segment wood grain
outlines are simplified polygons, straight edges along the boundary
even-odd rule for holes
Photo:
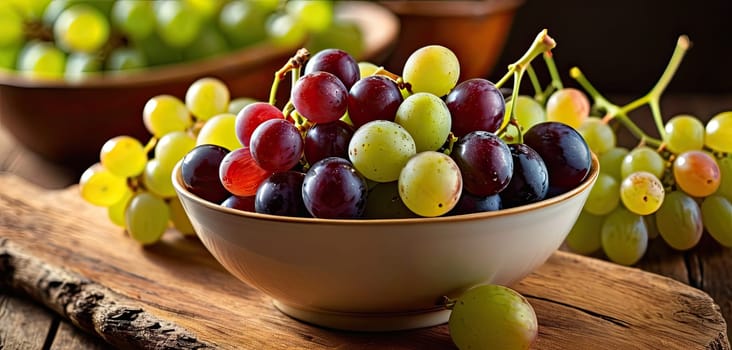
[[[89,206],[80,199],[74,187],[61,191],[44,191],[14,176],[0,175],[0,235],[16,252],[7,255],[23,255],[51,271],[57,271],[62,280],[83,279],[89,285],[98,286],[139,313],[185,329],[202,342],[221,349],[257,348],[280,349],[344,348],[369,349],[453,349],[446,325],[411,331],[373,334],[335,331],[311,326],[291,319],[275,310],[268,297],[236,280],[217,263],[197,240],[180,236],[174,231],[168,231],[159,245],[142,249],[107,220],[103,209]],[[535,349],[610,349],[641,348],[687,349],[729,349],[725,323],[719,308],[706,293],[675,280],[593,259],[558,251],[545,265],[514,287],[529,298],[539,317],[540,333]],[[135,335],[118,331],[113,326],[95,329],[96,333],[114,344],[128,344]],[[18,274],[8,274],[8,268],[0,270],[0,279],[16,279]],[[19,288],[36,299],[48,299],[36,291]],[[59,312],[69,318],[71,312]]]
[[[103,350],[109,347],[106,343],[99,338],[78,331],[78,328],[63,320],[59,325],[51,346],[48,349],[53,350],[80,349],[91,350]]]
[[[54,325],[54,317],[47,313],[43,312],[42,307],[33,303],[29,300],[14,295],[6,294],[0,294],[0,349],[7,350],[42,350],[46,341],[47,335]]]

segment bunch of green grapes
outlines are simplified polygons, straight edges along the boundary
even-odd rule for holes
[[[577,221],[566,239],[566,244],[571,250],[583,254],[592,254],[602,251],[607,258],[619,264],[630,265],[637,263],[644,255],[650,239],[660,236],[669,246],[677,250],[687,250],[697,245],[705,229],[720,245],[732,247],[732,133],[732,111],[719,112],[705,123],[691,115],[675,115],[664,122],[657,104],[662,92],[678,66],[689,44],[688,38],[682,36],[661,80],[648,94],[624,106],[613,105],[591,85],[578,68],[574,68],[569,72],[594,100],[594,105],[585,93],[578,89],[563,86],[556,73],[552,57],[545,56],[553,81],[545,90],[541,90],[534,74],[532,78],[537,95],[533,97],[521,95],[516,101],[513,113],[517,129],[526,129],[537,123],[547,120],[560,121],[577,129],[600,161],[600,173]],[[630,119],[629,113],[644,105],[650,105],[661,139],[653,139]],[[625,126],[640,142],[630,149],[617,144],[616,129]],[[518,133],[508,128],[507,134],[509,140]]]
[[[79,183],[81,197],[89,203],[107,208],[109,219],[126,230],[133,239],[144,245],[152,244],[158,241],[170,225],[186,236],[195,233],[177,197],[171,179],[173,168],[188,151],[201,144],[213,144],[232,149],[242,147],[234,133],[234,122],[236,113],[253,100],[245,98],[231,100],[229,90],[223,82],[214,78],[200,78],[189,87],[183,100],[171,95],[155,95],[145,104],[142,116],[145,126],[152,136],[149,142],[144,144],[131,136],[117,136],[107,141],[101,148],[99,162],[89,167],[81,176]]]
[[[0,3],[0,22],[3,26],[0,35],[0,69],[14,70],[30,77],[78,79],[102,72],[117,72],[206,58],[264,42],[294,48],[305,44],[315,49],[325,46],[341,47],[355,55],[361,54],[363,42],[359,29],[355,24],[336,18],[332,0],[112,0],[5,0]]]

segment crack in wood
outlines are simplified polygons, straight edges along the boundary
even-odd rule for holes
[[[630,323],[616,318],[611,316],[606,315],[590,310],[586,309],[570,304],[551,299],[551,298],[542,297],[531,295],[524,294],[525,297],[544,301],[559,305],[576,310],[596,318],[598,318],[620,327],[625,328],[631,328]]]

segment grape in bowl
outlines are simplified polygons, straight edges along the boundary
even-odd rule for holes
[[[234,276],[271,297],[276,307],[286,314],[303,321],[330,328],[366,331],[379,331],[409,329],[431,326],[446,322],[451,312],[440,303],[443,297],[453,298],[475,285],[488,283],[510,285],[520,280],[545,262],[561,244],[576,220],[599,173],[599,161],[593,155],[591,171],[579,186],[557,196],[533,203],[491,212],[424,218],[356,220],[287,217],[249,212],[225,207],[205,200],[186,190],[182,179],[180,162],[172,173],[174,186],[199,238],[215,258]]]

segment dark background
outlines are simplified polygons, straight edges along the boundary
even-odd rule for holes
[[[558,45],[553,51],[564,85],[577,85],[567,74],[572,66],[578,66],[601,93],[619,93],[642,94],[653,86],[662,73],[670,58],[679,35],[687,34],[692,43],[676,75],[667,89],[668,93],[732,93],[732,0],[634,0],[596,1],[574,0],[527,0],[517,11],[513,26],[501,57],[490,78],[497,79],[506,72],[506,66],[521,56],[541,29],[546,28]],[[540,76],[548,78],[543,61],[539,58],[534,65]]]

